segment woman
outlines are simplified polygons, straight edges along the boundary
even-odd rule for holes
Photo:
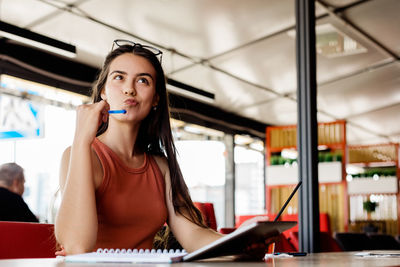
[[[60,184],[62,198],[55,225],[56,238],[67,254],[83,253],[100,247],[127,248],[151,248],[154,236],[166,221],[180,244],[189,252],[197,249],[221,237],[219,233],[205,227],[202,221],[200,212],[195,208],[191,200],[177,161],[170,125],[167,96],[164,73],[157,55],[161,57],[161,51],[127,41],[115,40],[112,50],[106,58],[103,68],[93,89],[94,104],[80,105],[77,110],[76,130],[72,146],[66,149],[62,158],[60,174]],[[109,109],[126,110],[125,114],[108,114]]]
[[[60,186],[62,198],[55,225],[56,238],[63,249],[58,255],[82,253],[99,248],[152,248],[155,235],[166,222],[176,238],[186,251],[191,252],[216,240],[223,235],[205,227],[199,210],[194,207],[177,161],[170,125],[165,78],[158,55],[161,61],[162,52],[154,48],[122,40],[116,40],[106,60],[93,89],[93,104],[78,106],[76,128],[72,146],[66,149],[62,158],[60,174]],[[108,114],[110,110],[125,110],[124,114]],[[262,253],[266,244],[261,244]]]

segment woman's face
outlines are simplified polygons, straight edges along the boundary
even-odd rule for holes
[[[142,121],[148,114],[153,106],[157,105],[158,101],[158,97],[156,93],[156,71],[148,60],[132,53],[126,53],[117,57],[111,62],[105,86],[101,94],[102,99],[106,100],[110,106],[110,109],[124,109],[128,112],[125,114],[114,114],[109,116],[114,116],[119,119],[126,120]]]

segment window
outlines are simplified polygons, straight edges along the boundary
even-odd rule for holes
[[[15,162],[24,168],[25,180],[25,191],[23,197],[34,214],[39,217],[40,222],[52,222],[50,207],[58,187],[59,165],[63,151],[71,144],[75,128],[75,106],[87,101],[87,97],[51,87],[2,74],[1,79],[2,94],[0,94],[0,133],[6,133],[0,136],[0,164],[8,162]]]
[[[222,140],[225,133],[197,125],[191,124],[176,120],[172,120],[172,126],[176,141],[175,141],[178,153],[178,160],[186,183],[192,198],[193,202],[209,202],[213,203],[217,222],[217,227],[223,227],[225,219],[224,207],[225,195],[225,146]]]
[[[263,214],[265,213],[264,196],[265,192],[264,177],[264,145],[262,141],[247,136],[235,135],[235,148],[234,152],[235,164],[235,215],[242,215]]]

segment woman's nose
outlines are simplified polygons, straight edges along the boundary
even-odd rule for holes
[[[136,91],[134,87],[132,86],[126,86],[124,89],[124,94],[126,95],[130,95],[134,96],[136,95]]]

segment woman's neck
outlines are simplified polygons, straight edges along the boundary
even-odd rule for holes
[[[109,147],[122,158],[127,159],[127,160],[132,159],[135,153],[134,149],[138,134],[140,125],[135,125],[124,123],[125,124],[120,123],[117,124],[110,121],[109,125],[106,131],[100,136],[99,135],[99,140],[105,144]]]

